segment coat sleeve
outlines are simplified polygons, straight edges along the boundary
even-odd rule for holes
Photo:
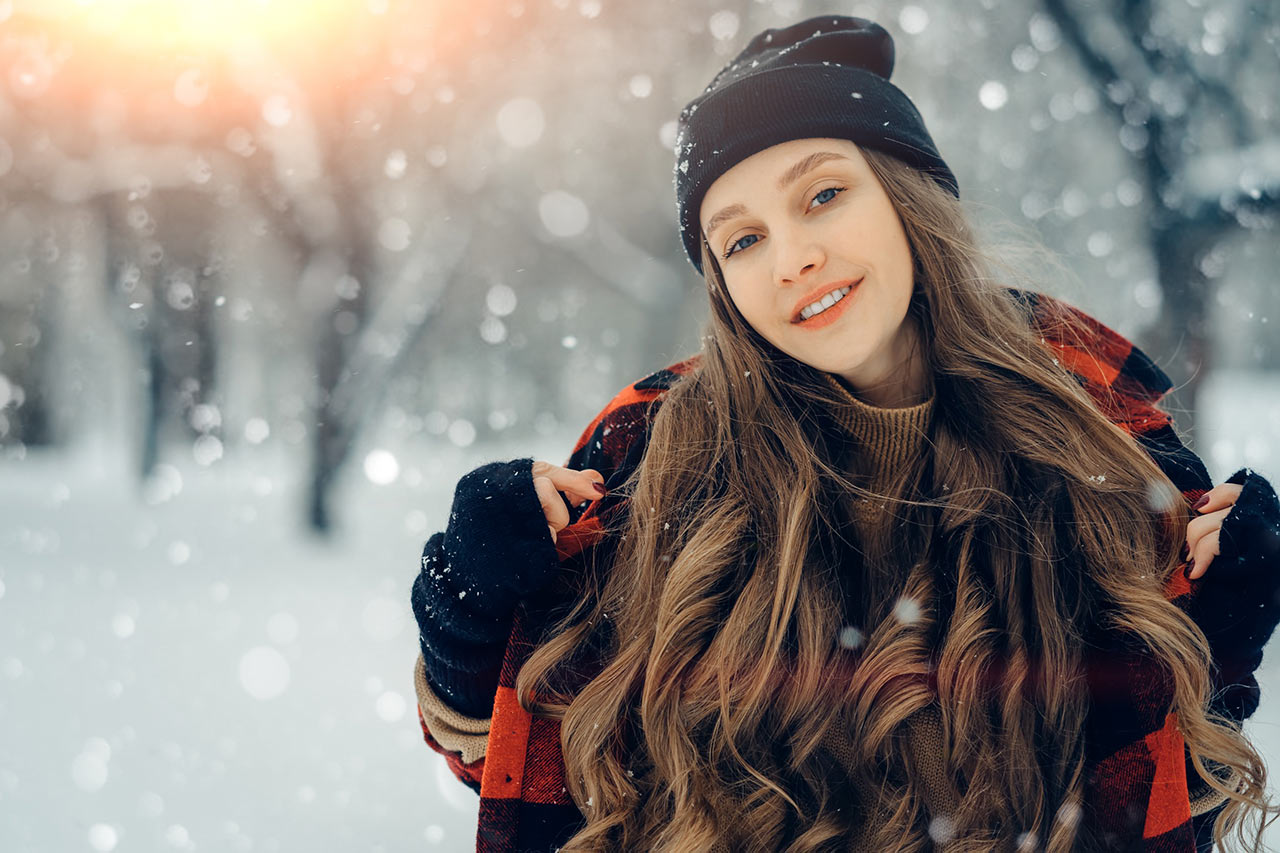
[[[626,505],[619,489],[642,459],[653,417],[666,393],[679,377],[696,367],[696,357],[651,374],[620,391],[584,429],[564,465],[570,469],[595,469],[603,475],[610,494],[588,504],[570,507],[570,524],[557,535],[556,558],[565,569],[579,562],[599,541],[606,521]],[[421,653],[414,672],[420,726],[428,747],[441,754],[456,777],[479,794],[491,719],[464,714],[443,701],[427,677]],[[516,639],[508,624],[508,645]],[[415,598],[415,616],[423,609]]]
[[[1222,524],[1221,552],[1205,575],[1192,582],[1176,571],[1165,583],[1164,596],[1190,616],[1207,636],[1212,654],[1210,710],[1240,724],[1256,711],[1260,695],[1255,673],[1262,660],[1262,649],[1280,621],[1280,508],[1269,482],[1247,468],[1226,480],[1244,486],[1235,507]],[[1040,294],[1013,292],[1030,315],[1043,340],[1088,393],[1102,412],[1134,438],[1191,506],[1213,485],[1202,461],[1181,442],[1168,415],[1158,404],[1173,386],[1168,377],[1145,353],[1119,334],[1075,308]],[[1185,772],[1191,826],[1198,852],[1207,853],[1212,845],[1212,826],[1226,799],[1207,785],[1194,770],[1185,744],[1175,749],[1172,731],[1166,731],[1168,768],[1153,788],[1173,790],[1172,774]],[[1125,785],[1153,755],[1141,752],[1162,739],[1155,724],[1136,723],[1135,730],[1156,732],[1107,756],[1098,763],[1092,783],[1111,802],[1128,802]],[[1155,808],[1155,799],[1149,804],[1148,821],[1158,825],[1160,815],[1187,807],[1170,802]],[[1177,751],[1182,753],[1183,771],[1173,769]],[[1146,672],[1134,661],[1135,682]],[[1230,788],[1234,779],[1222,780]]]
[[[427,680],[434,692],[461,713],[474,718],[489,716],[514,611],[523,598],[554,580],[558,569],[556,549],[550,536],[531,474],[533,458],[487,463],[466,474],[458,483],[446,531],[433,535],[426,544],[411,596]]]
[[[1224,560],[1194,582],[1177,573],[1167,580],[1164,595],[1193,619],[1209,639],[1214,659],[1211,709],[1241,723],[1257,710],[1259,691],[1254,674],[1261,661],[1262,648],[1280,620],[1280,568],[1277,564],[1275,525],[1280,524],[1273,490],[1256,474],[1240,497],[1243,504],[1223,524]],[[1213,485],[1202,461],[1179,438],[1170,417],[1159,404],[1173,387],[1170,378],[1132,342],[1079,309],[1042,294],[1014,291],[1013,295],[1028,311],[1033,327],[1104,414],[1131,435],[1166,475],[1190,507]],[[1227,481],[1246,482],[1247,474],[1239,472]]]

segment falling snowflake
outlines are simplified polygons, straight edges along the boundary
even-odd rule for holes
[[[921,619],[921,609],[919,603],[909,596],[904,596],[899,598],[894,607],[893,614],[896,619],[903,624],[908,625],[913,624]]]
[[[1152,480],[1147,483],[1146,496],[1146,504],[1152,511],[1160,513],[1166,512],[1174,508],[1181,496],[1176,489],[1167,481]]]
[[[865,640],[864,634],[857,627],[846,625],[841,630],[839,636],[840,645],[844,648],[849,649],[856,649],[861,647]]]
[[[932,819],[929,825],[928,832],[931,839],[938,844],[944,844],[950,841],[955,835],[955,828],[954,821],[948,817],[940,815]]]
[[[546,125],[544,113],[539,103],[531,98],[521,97],[506,102],[499,110],[496,116],[496,122],[499,134],[505,143],[512,148],[523,148],[533,145],[542,137]]]

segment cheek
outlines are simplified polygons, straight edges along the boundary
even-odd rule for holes
[[[767,300],[761,293],[751,288],[739,285],[731,288],[726,287],[728,300],[747,324],[768,339],[772,339],[768,331],[768,318],[772,309]]]
[[[761,304],[761,299],[759,294],[752,290],[745,290],[739,292],[735,299],[735,304],[737,304],[741,313],[754,321],[759,315]]]

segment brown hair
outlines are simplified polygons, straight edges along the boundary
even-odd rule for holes
[[[821,850],[865,820],[871,805],[850,803],[846,774],[819,745],[833,726],[852,726],[861,764],[854,772],[882,789],[893,817],[877,826],[874,850],[930,850],[918,779],[896,734],[907,717],[937,700],[943,720],[945,764],[958,804],[949,851],[1015,850],[1029,838],[1049,853],[1091,848],[1089,821],[1081,819],[1086,778],[1084,730],[1089,707],[1081,650],[1103,637],[1120,638],[1161,670],[1197,773],[1228,801],[1214,827],[1219,842],[1231,830],[1257,850],[1265,823],[1248,840],[1243,818],[1267,810],[1264,761],[1233,723],[1207,713],[1210,654],[1203,632],[1162,594],[1163,581],[1177,568],[1188,512],[1171,482],[1127,433],[1109,421],[1030,329],[1025,311],[992,276],[958,202],[917,171],[878,151],[862,151],[898,213],[916,259],[910,317],[918,324],[937,399],[927,449],[878,495],[837,464],[836,393],[820,373],[778,351],[749,326],[729,299],[713,256],[703,244],[711,313],[698,366],[672,386],[655,417],[644,458],[623,488],[628,505],[611,530],[609,555],[575,581],[574,603],[552,623],[516,681],[527,711],[560,720],[568,790],[587,823],[561,850]],[[868,495],[886,504],[885,520],[859,541],[846,507]],[[836,641],[845,624],[864,626],[865,642],[855,652]],[[894,604],[903,595],[920,604],[920,619],[895,619]],[[593,675],[573,685],[571,661],[598,658]]]

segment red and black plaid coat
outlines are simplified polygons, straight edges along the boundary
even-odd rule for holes
[[[1118,851],[1196,851],[1194,836],[1216,812],[1192,823],[1189,788],[1201,782],[1189,764],[1166,684],[1150,672],[1136,653],[1114,650],[1095,663],[1124,695],[1124,700],[1092,708],[1087,740],[1093,760],[1088,799],[1091,817]],[[515,676],[532,650],[527,612],[521,607],[514,620],[495,697],[486,754],[472,764],[438,744],[423,722],[425,742],[444,756],[456,777],[481,795],[476,849],[481,853],[508,851],[553,851],[582,825],[583,817],[566,792],[558,722],[534,718],[521,709],[514,692]],[[1169,378],[1128,340],[1075,309],[1043,295],[1016,293],[1042,337],[1110,419],[1131,434],[1192,503],[1212,486],[1202,463],[1182,445],[1157,402],[1171,389]],[[610,486],[623,482],[640,460],[655,410],[678,377],[696,367],[696,356],[641,379],[617,395],[583,432],[565,466],[599,470]],[[1260,644],[1248,654],[1218,662],[1215,708],[1241,721],[1256,709],[1258,690],[1252,673],[1260,661]],[[569,567],[601,538],[604,500],[595,502],[559,534],[556,546],[560,561]],[[1167,599],[1195,616],[1197,596],[1205,583],[1175,572],[1164,585]]]

